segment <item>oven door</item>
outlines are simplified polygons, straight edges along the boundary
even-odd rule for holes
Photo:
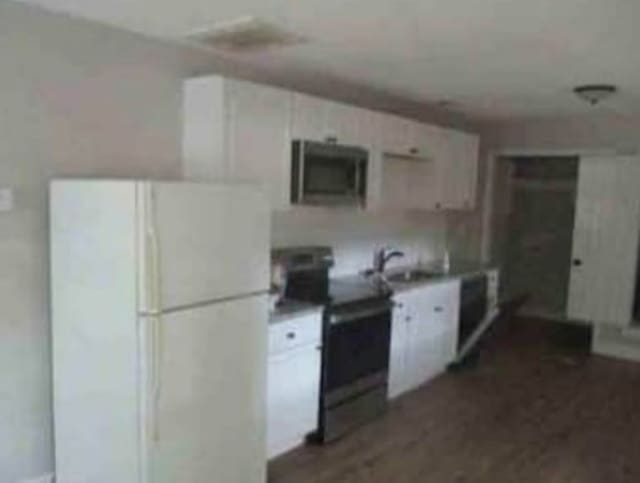
[[[387,385],[389,361],[392,303],[386,300],[355,305],[345,309],[329,311],[325,336],[323,367],[323,392],[325,396],[325,404],[332,405],[381,385]]]
[[[366,197],[368,153],[360,148],[304,141],[294,141],[293,146],[292,179],[292,203],[312,205],[360,205],[364,204]]]

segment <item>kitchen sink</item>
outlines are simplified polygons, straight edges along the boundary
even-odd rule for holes
[[[386,276],[387,280],[392,283],[406,283],[417,282],[434,278],[442,275],[440,272],[421,269],[413,269],[395,273]]]

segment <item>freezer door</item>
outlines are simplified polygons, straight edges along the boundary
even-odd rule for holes
[[[146,334],[148,350],[141,366],[146,368],[146,406],[147,420],[144,449],[147,456],[146,483],[264,483],[266,479],[266,416],[267,296],[257,296],[164,315],[159,320],[148,319]],[[157,323],[160,331],[153,328]]]
[[[140,198],[142,229],[141,284],[141,311],[165,310],[256,293],[267,290],[269,277],[270,215],[269,204],[258,188],[248,185],[233,186],[184,183],[154,183],[143,185]]]

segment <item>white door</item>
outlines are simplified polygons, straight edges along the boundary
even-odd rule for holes
[[[148,385],[146,447],[148,451],[147,483],[209,483],[213,482],[236,483],[264,483],[266,476],[266,425],[267,297],[260,296],[163,315],[159,323],[160,330],[156,331],[153,325],[148,326],[146,341],[151,348],[142,362],[147,368]]]
[[[141,240],[144,253],[141,258],[143,279],[141,293],[143,297],[142,310],[168,309],[265,291],[268,287],[268,277],[270,234],[270,207],[261,191],[252,185],[238,186],[177,183],[154,183],[142,186]]]
[[[291,148],[289,138],[290,96],[285,91],[241,81],[232,81],[229,90],[229,144],[230,174],[232,179],[260,184],[269,196],[273,209],[283,209],[289,206],[289,185]]]
[[[313,344],[286,351],[282,353],[269,356],[268,369],[268,394],[267,398],[268,416],[267,420],[268,448],[268,457],[272,458],[294,447],[302,442],[307,434],[317,428],[319,399],[321,359],[321,353],[317,345]]]
[[[640,160],[635,157],[601,157],[582,157],[580,164],[573,244],[573,257],[569,291],[568,316],[573,319],[624,326],[631,324],[640,226]]]

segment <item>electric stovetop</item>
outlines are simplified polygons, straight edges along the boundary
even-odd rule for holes
[[[353,276],[331,279],[329,285],[329,305],[335,307],[349,304],[390,298],[392,294],[391,290],[374,279],[358,275],[359,276]]]

